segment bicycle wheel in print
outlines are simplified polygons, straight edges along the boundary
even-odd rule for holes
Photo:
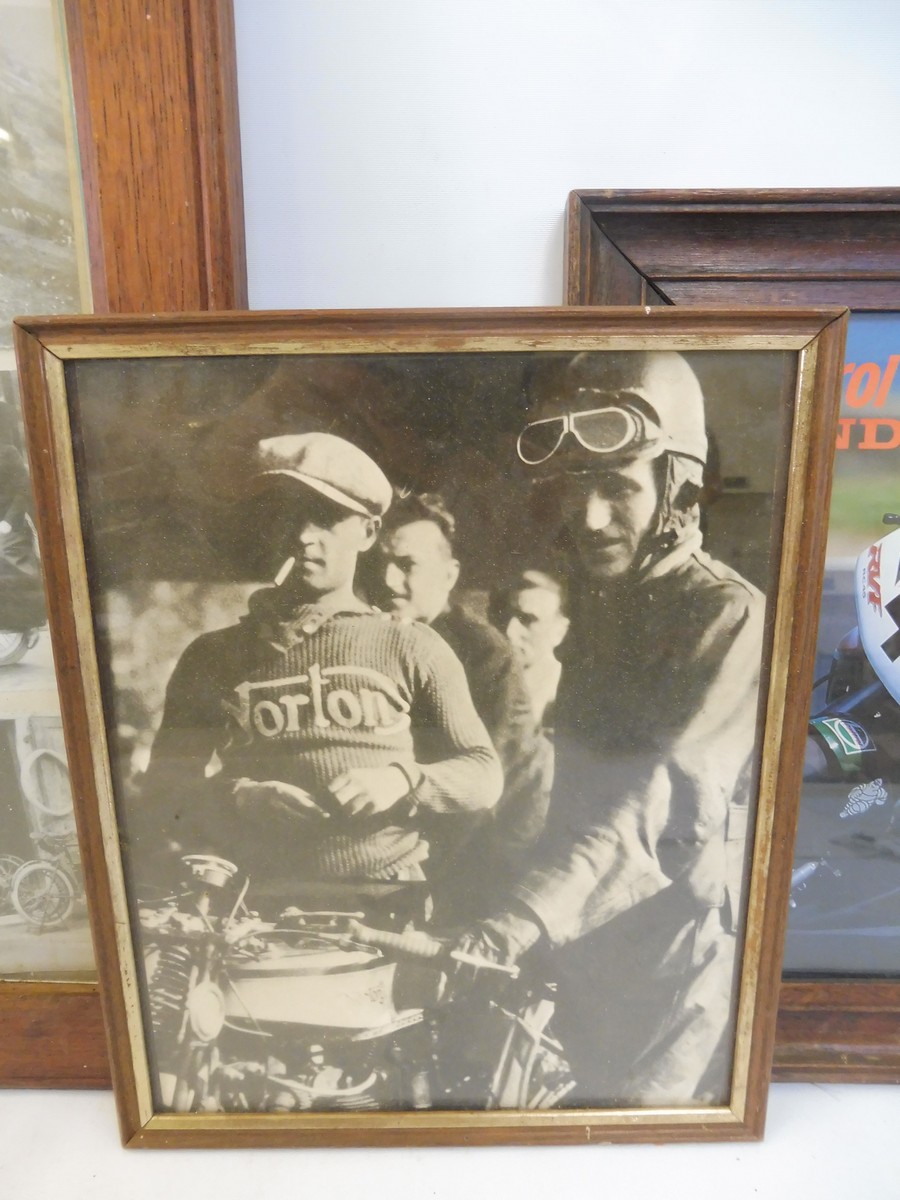
[[[17,871],[12,884],[12,901],[17,912],[29,923],[44,928],[61,924],[70,916],[74,905],[74,888],[68,876],[54,864],[35,861],[26,864]]]

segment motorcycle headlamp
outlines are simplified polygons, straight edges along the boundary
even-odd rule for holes
[[[517,453],[522,462],[532,467],[543,464],[562,448],[568,435],[574,438],[584,450],[597,455],[636,455],[653,449],[662,440],[659,425],[646,414],[645,404],[638,395],[627,392],[602,393],[594,389],[578,389],[574,402],[594,402],[592,406],[570,410],[557,415],[528,422],[517,438]]]

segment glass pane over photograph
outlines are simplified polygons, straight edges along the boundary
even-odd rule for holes
[[[897,486],[900,437],[900,314],[856,313],[850,320],[828,532],[828,550],[817,646],[817,657],[785,958],[786,972],[900,977],[900,609],[900,493]]]
[[[65,371],[113,787],[133,934],[139,950],[145,1035],[156,1111],[325,1111],[717,1105],[730,1097],[746,888],[760,763],[767,605],[778,560],[796,356],[782,351],[274,355],[68,362]]]
[[[90,309],[86,267],[79,264],[78,244],[82,237],[83,218],[76,160],[68,127],[70,102],[61,60],[56,0],[0,0],[0,246],[0,366],[8,369],[13,365],[3,357],[12,350],[11,319],[26,312],[48,314],[85,311]]]
[[[19,397],[14,372],[0,371],[0,672],[0,754],[3,764],[0,791],[0,978],[93,978],[93,961],[54,665],[48,629],[43,580],[34,525],[33,495],[24,452]]]
[[[61,60],[57,5],[51,0],[0,0],[0,365],[0,752],[4,765],[0,795],[0,979],[92,979],[94,971],[71,797],[35,529],[33,493],[25,455],[12,340],[11,319],[24,312],[77,312],[90,307],[86,267],[79,257],[83,220],[70,127],[69,96]]]

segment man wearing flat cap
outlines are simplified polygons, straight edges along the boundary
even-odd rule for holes
[[[368,454],[341,437],[317,432],[271,437],[257,444],[252,487],[276,502],[274,521],[259,536],[270,539],[284,560],[274,584],[251,595],[248,614],[235,626],[201,635],[184,652],[169,683],[162,723],[154,744],[144,790],[147,814],[162,815],[164,832],[184,850],[213,850],[233,859],[253,877],[291,881],[407,880],[420,878],[429,847],[420,832],[419,809],[431,816],[491,808],[501,792],[502,772],[488,736],[473,707],[461,665],[439,636],[426,626],[397,620],[366,605],[353,591],[358,557],[373,546],[392,493],[389,481]]]

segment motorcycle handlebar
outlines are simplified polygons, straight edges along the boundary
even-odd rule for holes
[[[412,930],[401,933],[395,933],[370,927],[355,919],[347,922],[346,930],[348,937],[369,946],[395,955],[427,961],[433,961],[449,955],[449,948],[446,943],[421,930]]]
[[[519,970],[517,966],[492,962],[488,959],[453,949],[445,942],[421,930],[409,930],[402,933],[395,933],[366,926],[357,920],[350,920],[347,925],[347,935],[354,940],[399,957],[411,958],[419,961],[434,962],[443,959],[447,967],[463,963],[481,970],[494,971],[514,979],[518,977]]]

